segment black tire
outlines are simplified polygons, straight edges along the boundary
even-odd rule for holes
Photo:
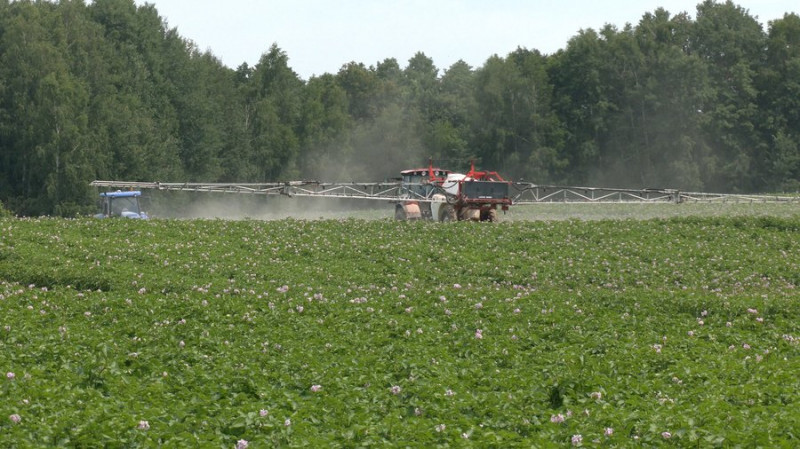
[[[439,212],[439,218],[438,216],[440,222],[449,222],[457,220],[456,212],[453,206],[449,204],[445,204],[440,207]]]
[[[482,221],[491,222],[495,222],[499,221],[499,218],[497,210],[497,209],[492,208],[494,209],[490,209],[482,211],[481,210],[480,219]]]
[[[434,220],[434,217],[432,215],[431,204],[429,203],[422,203],[420,206],[421,218],[426,221],[430,220]]]
[[[397,204],[395,208],[395,219],[399,221],[403,221],[407,220],[407,218],[405,210],[402,205],[398,204]]]

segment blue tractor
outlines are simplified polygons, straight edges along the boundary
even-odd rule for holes
[[[147,219],[148,215],[141,210],[139,198],[141,197],[141,191],[114,191],[100,193],[100,204],[101,212],[94,216],[98,218],[117,217],[139,219]]]

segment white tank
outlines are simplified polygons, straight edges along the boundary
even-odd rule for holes
[[[467,179],[466,175],[458,173],[450,173],[442,184],[443,189],[450,195],[458,195],[459,183],[461,181]]]

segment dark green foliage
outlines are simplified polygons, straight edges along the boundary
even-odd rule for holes
[[[9,211],[4,207],[2,202],[0,202],[0,218],[8,218],[12,216],[11,212]]]
[[[380,181],[396,176],[399,169],[425,164],[430,156],[449,169],[465,170],[471,159],[514,180],[521,177],[534,182],[741,192],[799,190],[800,181],[800,16],[791,13],[762,27],[745,9],[731,2],[702,1],[695,12],[657,10],[645,13],[636,25],[580,30],[560,52],[547,56],[534,49],[518,48],[504,56],[492,56],[476,69],[460,61],[441,71],[425,53],[416,53],[404,66],[392,57],[374,65],[344,61],[340,71],[303,80],[292,70],[290,56],[273,43],[254,66],[225,67],[213,54],[202,51],[166,23],[153,5],[138,6],[131,0],[0,2],[0,199],[13,214],[76,216],[92,212],[96,192],[88,186],[93,179],[220,182],[252,182],[312,178],[328,181]]]

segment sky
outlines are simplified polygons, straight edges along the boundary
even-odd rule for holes
[[[505,56],[520,47],[551,54],[566,47],[568,41],[582,29],[600,29],[607,23],[623,28],[627,22],[636,25],[644,14],[662,7],[672,14],[688,12],[692,18],[696,18],[696,6],[700,0],[374,0],[135,0],[137,5],[153,4],[170,29],[175,27],[183,38],[193,41],[199,50],[211,52],[228,67],[235,68],[244,63],[254,66],[274,43],[289,57],[289,65],[303,80],[326,73],[336,73],[348,62],[364,63],[368,68],[388,58],[395,58],[403,69],[418,51],[431,58],[441,73],[460,59],[479,69],[491,55]],[[795,0],[733,0],[736,4],[746,9],[767,29],[768,22],[791,12],[800,13],[800,4]]]

